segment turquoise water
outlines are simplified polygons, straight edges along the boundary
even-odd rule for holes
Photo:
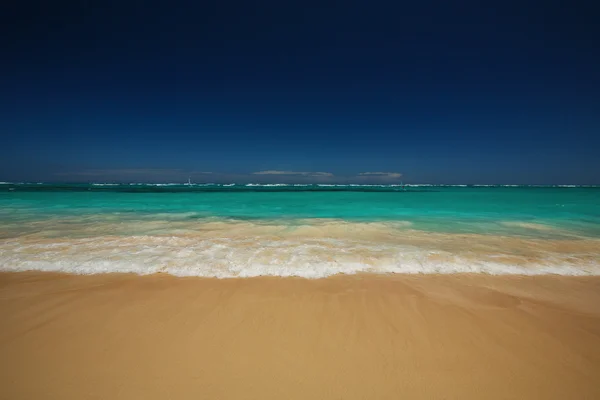
[[[282,275],[303,275],[302,266],[312,271],[320,266],[337,265],[334,273],[375,272],[490,272],[480,265],[502,264],[515,273],[597,273],[596,241],[600,239],[600,187],[580,187],[388,186],[300,185],[123,185],[89,184],[56,185],[46,184],[0,184],[0,240],[0,269],[44,269],[91,273],[111,271],[108,254],[118,261],[114,269],[141,273],[158,271],[179,268],[175,260],[180,258],[189,275],[220,276],[218,272],[206,272],[220,262],[219,255],[234,265],[232,276],[243,276],[250,266],[254,275],[265,269],[278,276],[277,267],[288,272]],[[127,250],[140,256],[118,257],[119,247],[114,247],[119,237],[131,245]],[[97,252],[97,261],[77,254],[78,251]],[[68,248],[62,255],[49,250],[53,245]],[[439,259],[433,270],[426,262]],[[187,250],[192,251],[188,258],[179,256]],[[96,272],[94,262],[105,265]],[[169,240],[182,242],[164,247]]]
[[[153,216],[196,219],[206,218],[287,220],[317,218],[331,218],[352,221],[380,221],[399,220],[412,222],[415,228],[443,232],[512,233],[502,222],[538,223],[564,229],[564,233],[596,236],[600,235],[600,188],[502,187],[400,187],[296,186],[194,186],[180,185],[166,186],[130,185],[108,186],[82,185],[1,185],[0,190],[0,214],[3,222],[107,214],[120,215],[124,218],[149,218]]]

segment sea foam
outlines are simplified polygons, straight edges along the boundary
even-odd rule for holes
[[[579,258],[572,253],[564,254],[544,250],[535,257],[527,256],[520,257],[507,253],[489,251],[482,253],[436,249],[427,246],[421,247],[410,244],[385,243],[361,240],[296,237],[282,238],[267,235],[263,237],[228,237],[202,238],[191,236],[159,236],[99,237],[75,239],[45,239],[17,238],[3,241],[0,245],[0,271],[23,271],[30,270],[64,272],[76,274],[123,273],[147,274],[166,273],[178,276],[191,276],[225,278],[268,276],[319,278],[340,274],[372,273],[379,274],[435,274],[480,273],[495,275],[540,275],[551,274],[581,276],[586,275],[600,275],[600,264],[589,254],[581,253]]]

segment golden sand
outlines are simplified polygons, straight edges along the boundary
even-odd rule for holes
[[[489,276],[480,275],[424,276],[342,276],[316,280],[290,278],[212,279],[122,275],[73,276],[47,273],[0,273],[0,399],[27,399],[600,399],[600,278]]]

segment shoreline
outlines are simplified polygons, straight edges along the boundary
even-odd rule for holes
[[[0,272],[0,317],[4,323],[0,335],[0,399],[88,399],[96,398],[133,399],[175,398],[314,399],[420,398],[479,399],[529,398],[533,399],[600,398],[600,277],[495,275],[472,274],[436,275],[373,274],[339,275],[318,279],[293,277],[215,278],[120,274],[79,275],[33,272]]]

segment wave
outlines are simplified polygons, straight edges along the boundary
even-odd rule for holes
[[[254,183],[250,183],[243,186],[252,187],[280,187],[289,186],[293,186],[295,185],[289,184],[278,183],[276,184],[262,184]],[[231,184],[234,185],[236,184]]]
[[[243,229],[232,233],[223,223],[215,225],[202,236],[191,234],[175,236],[101,236],[85,238],[44,238],[24,237],[0,241],[0,271],[23,271],[32,270],[62,272],[76,274],[129,273],[142,274],[167,273],[172,275],[223,278],[238,278],[262,276],[321,278],[338,274],[372,273],[377,274],[442,274],[475,273],[497,275],[546,275],[551,274],[575,276],[600,275],[596,242],[566,243],[568,241],[526,242],[509,241],[500,248],[490,250],[491,242],[487,239],[478,244],[471,239],[457,238],[453,243],[437,243],[433,246],[427,235],[414,239],[414,233],[405,244],[372,235],[378,228],[362,238],[352,239],[333,234],[328,237],[317,237],[320,227],[304,227],[293,235],[287,235],[270,227]],[[511,250],[516,246],[522,249],[531,246],[535,253],[521,255]],[[569,246],[566,251],[559,252],[554,249]],[[456,249],[458,242],[470,244]],[[340,229],[339,234],[348,230]]]
[[[234,186],[247,187],[284,187],[288,186],[295,187],[371,187],[380,187],[384,188],[389,187],[472,187],[507,188],[511,187],[520,188],[598,188],[600,185],[579,185],[567,184],[545,185],[507,184],[442,184],[420,183],[412,183],[368,184],[348,183],[344,184],[336,183],[308,183],[304,184],[294,183],[194,183],[181,182],[161,183],[148,183],[138,182],[128,183],[94,182],[86,184],[82,183],[77,184],[69,183],[35,182],[0,182],[0,185],[18,185],[22,186],[33,185],[60,186],[80,186],[84,185],[95,186],[147,186],[152,187],[185,186],[205,186],[228,187]]]

